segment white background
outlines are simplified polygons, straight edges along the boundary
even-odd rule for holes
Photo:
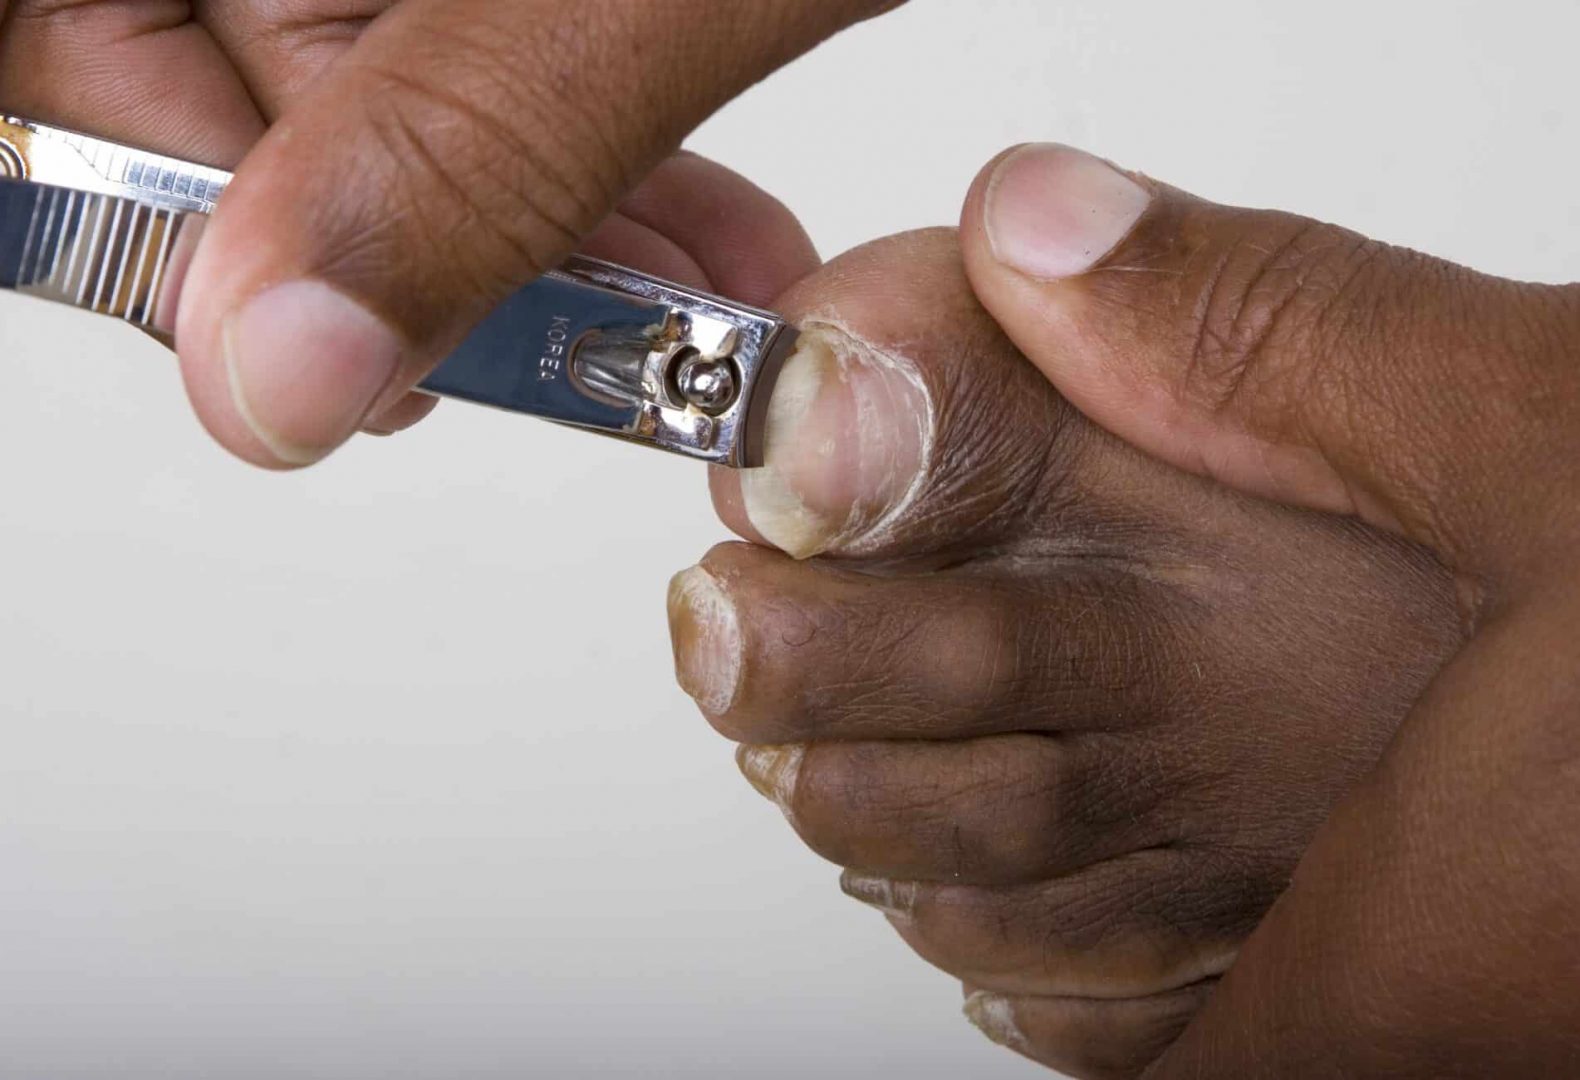
[[[0,297],[0,878],[0,1077],[572,1077],[1025,1076],[1036,1071],[988,1045],[958,1016],[958,985],[909,955],[876,915],[839,895],[835,870],[803,850],[672,683],[662,600],[667,578],[719,539],[698,466],[533,422],[452,405],[406,438],[360,442],[318,470],[282,478],[248,470],[209,445],[189,416],[171,359],[119,327],[33,303]],[[907,11],[849,34],[745,97],[706,127],[692,144],[755,177],[801,212],[826,255],[885,232],[951,221],[976,167],[1006,144],[1041,137],[1072,142],[1220,200],[1298,209],[1501,273],[1561,281],[1580,276],[1575,57],[1580,11],[1573,3],[1230,3],[919,0]]]

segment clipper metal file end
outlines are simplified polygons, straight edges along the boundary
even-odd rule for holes
[[[792,349],[797,332],[778,316],[600,261],[577,256],[507,299],[419,388],[428,392],[519,412],[724,465],[747,468],[762,464],[764,414],[780,365]],[[231,179],[230,173],[11,116],[0,116],[0,287],[123,319],[153,333],[169,325],[172,314],[159,309],[162,289],[183,217],[211,212]]]

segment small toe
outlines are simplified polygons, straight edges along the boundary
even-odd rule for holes
[[[1205,1001],[1216,981],[1210,980],[1163,994],[1120,1000],[1006,995],[968,988],[964,1011],[968,1019],[989,1039],[1078,1080],[1129,1080],[1140,1075],[1178,1036]]]
[[[1031,885],[988,887],[896,880],[846,872],[840,883],[847,894],[881,911],[911,948],[935,966],[982,989],[1013,995],[1123,999],[1163,994],[1224,973],[1262,909],[1246,905],[1239,890],[1227,888],[1215,874],[1212,853],[1159,846],[1098,863],[1057,879]]]

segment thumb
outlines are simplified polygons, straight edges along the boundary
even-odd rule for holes
[[[1570,439],[1553,414],[1573,410],[1580,305],[1574,290],[1499,280],[1293,215],[1216,206],[1068,147],[1032,144],[1001,155],[978,177],[964,209],[962,241],[972,288],[1009,335],[1075,405],[1112,432],[1175,465],[1257,495],[1321,510],[1351,513],[1432,545],[1453,562],[1469,544],[1543,512],[1541,492],[1529,482],[1532,438]]]
[[[398,0],[289,108],[245,161],[206,229],[182,284],[176,337],[187,387],[204,425],[230,450],[263,466],[311,464],[351,436],[367,416],[402,398],[501,300],[565,258],[639,180],[715,109],[757,80],[850,23],[890,5],[876,0],[521,0]]]

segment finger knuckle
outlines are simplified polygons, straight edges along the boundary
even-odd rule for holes
[[[1319,398],[1328,404],[1346,391],[1344,370],[1333,362],[1340,354],[1323,346],[1335,339],[1335,330],[1352,328],[1374,317],[1378,300],[1372,271],[1388,248],[1345,230],[1304,219],[1256,213],[1243,215],[1194,255],[1188,274],[1194,285],[1185,291],[1190,337],[1182,370],[1181,397],[1216,413],[1253,405],[1260,416]]]
[[[552,20],[524,36],[490,8],[471,20],[432,15],[407,31],[426,46],[419,63],[402,53],[370,51],[359,63],[360,87],[355,101],[374,156],[385,164],[386,198],[382,211],[402,243],[416,246],[452,274],[464,274],[475,291],[491,297],[502,295],[557,263],[616,201],[626,182],[620,140],[607,131],[605,111],[584,105],[572,80],[588,59],[582,55],[600,35],[579,36]]]
[[[403,237],[442,257],[443,264],[471,275],[478,290],[494,294],[548,267],[579,236],[578,221],[554,175],[546,169],[527,179],[512,168],[494,121],[476,100],[394,69],[369,72],[375,86],[360,102],[366,128],[387,164],[389,221],[402,226]]]

